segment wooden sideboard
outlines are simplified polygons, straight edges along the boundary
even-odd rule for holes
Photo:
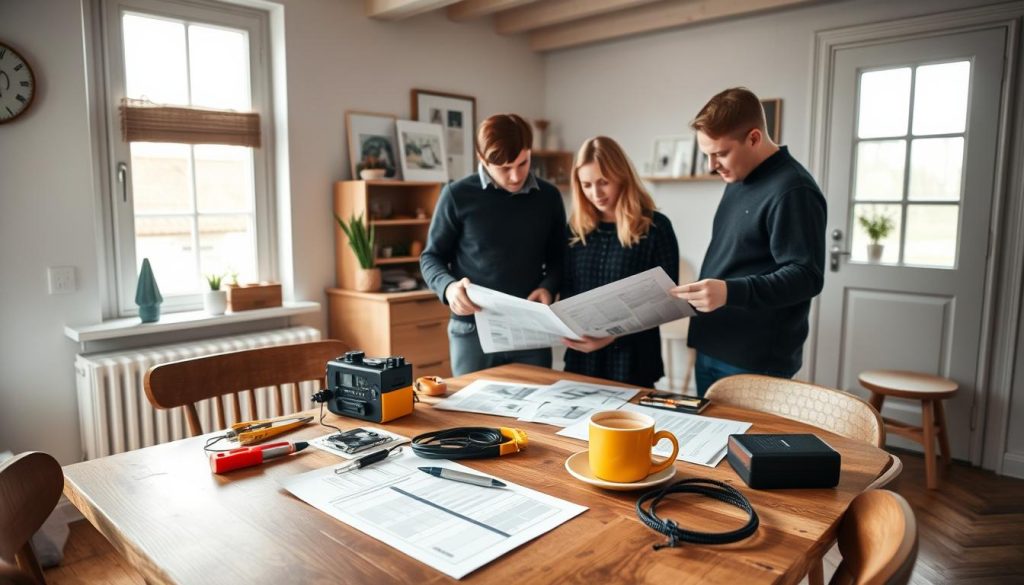
[[[344,342],[352,348],[361,350],[371,357],[402,356],[413,365],[413,376],[436,375],[447,379],[451,374],[447,329],[450,311],[430,290],[392,293],[366,293],[336,288],[327,289],[328,301],[329,336]]]

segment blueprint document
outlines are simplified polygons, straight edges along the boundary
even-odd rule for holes
[[[300,499],[360,531],[458,580],[476,569],[584,512],[587,508],[506,481],[507,488],[497,489],[456,482],[426,474],[418,470],[419,466],[445,467],[475,474],[474,470],[450,461],[420,459],[409,451],[397,457],[361,469],[339,474],[334,472],[338,465],[315,470],[286,478],[281,484]],[[345,554],[344,547],[332,551],[328,543],[323,554]]]
[[[483,310],[474,315],[481,344],[484,353],[552,347],[559,344],[562,337],[580,340],[584,336],[601,337],[630,334],[652,328],[664,323],[695,315],[695,311],[687,302],[671,295],[668,291],[676,285],[660,266],[557,302],[549,306],[513,296],[472,284],[467,289],[470,299]]]

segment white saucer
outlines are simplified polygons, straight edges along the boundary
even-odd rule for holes
[[[565,462],[565,468],[573,477],[591,485],[615,491],[627,491],[651,488],[672,479],[676,473],[676,465],[671,465],[666,469],[648,476],[642,480],[636,482],[626,483],[613,482],[600,479],[594,476],[589,465],[589,450],[584,450],[569,457]]]

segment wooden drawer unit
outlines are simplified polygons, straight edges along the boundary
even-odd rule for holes
[[[370,357],[401,355],[413,365],[414,376],[431,375],[446,377],[451,375],[447,333],[449,310],[431,291],[419,291],[400,293],[365,293],[333,288],[327,290],[328,302],[329,336],[347,343],[350,348],[363,350]]]

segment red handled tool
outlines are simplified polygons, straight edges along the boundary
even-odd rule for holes
[[[308,447],[308,442],[276,442],[263,445],[242,447],[228,451],[211,453],[210,458],[211,469],[216,475],[238,469],[258,465],[269,459],[298,452]]]

